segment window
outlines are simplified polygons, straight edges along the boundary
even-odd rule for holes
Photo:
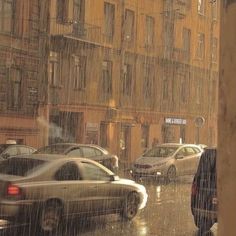
[[[82,90],[86,88],[86,57],[82,57],[74,56],[74,70],[73,74],[74,80],[74,89],[77,89]]]
[[[154,18],[150,16],[146,16],[146,29],[145,42],[145,46],[152,46],[154,42],[154,26],[155,22]]]
[[[205,14],[205,1],[207,0],[198,0],[198,14],[203,15]]]
[[[56,172],[55,177],[55,179],[59,181],[78,180],[80,179],[79,174],[78,165],[77,167],[76,163],[70,162],[65,164]]]
[[[50,52],[49,65],[49,83],[53,86],[57,86],[61,85],[59,69],[60,69],[59,66],[59,54],[56,52]]]
[[[56,14],[57,22],[60,23],[66,23],[68,18],[68,8],[69,0],[57,0],[57,16]]]
[[[104,31],[105,35],[109,42],[111,42],[113,40],[115,25],[115,6],[116,5],[105,2],[104,5],[104,21],[105,19],[104,26]]]
[[[18,110],[20,109],[23,103],[22,82],[22,72],[20,69],[16,68],[11,68],[9,72],[9,82],[10,80],[9,94],[8,105],[9,109]]]
[[[196,57],[200,59],[203,59],[205,55],[205,35],[202,33],[198,33],[198,44],[197,46]]]
[[[191,30],[186,28],[183,28],[183,34],[182,32],[183,42],[183,48],[184,52],[185,60],[189,60],[190,58],[191,42]]]
[[[97,166],[91,163],[85,162],[81,163],[83,164],[84,173],[84,180],[91,180],[104,181],[108,181],[110,180],[110,176],[103,170]]]
[[[148,148],[149,142],[148,143],[149,139],[149,125],[142,125],[141,128],[141,147],[144,148]]]
[[[47,161],[34,159],[26,158],[21,158],[19,157],[15,158],[13,157],[7,160],[1,161],[0,166],[0,173],[2,174],[18,176],[27,176],[34,172],[35,170],[35,169],[39,168],[45,164],[47,163]]]
[[[212,8],[212,18],[213,20],[217,20],[217,0],[213,0],[212,2],[211,0]]]
[[[211,57],[212,61],[213,62],[217,62],[218,52],[217,54],[218,50],[218,39],[217,38],[213,38],[212,41],[212,59]]]
[[[112,95],[112,62],[110,61],[103,61],[102,66],[102,76],[101,87],[103,92],[103,96]]]
[[[154,66],[146,64],[144,64],[144,78],[143,85],[144,97],[145,99],[149,99],[151,98],[153,93],[152,92],[154,76]]]
[[[81,148],[83,152],[83,156],[86,157],[91,157],[96,156],[96,153],[94,148],[88,147],[83,147]]]
[[[19,149],[20,154],[29,154],[33,152],[33,150],[29,148],[25,147],[18,147]]]
[[[86,33],[84,26],[85,10],[85,0],[74,0],[73,17],[74,22],[73,29],[75,33],[81,35],[85,35]]]
[[[129,41],[133,41],[134,35],[134,11],[126,9],[125,12],[124,30],[124,40]]]
[[[201,83],[200,79],[196,79],[196,103],[199,104],[200,104],[201,94]]]
[[[80,148],[77,148],[72,150],[66,155],[71,156],[75,156],[82,157],[82,152]]]
[[[168,99],[168,81],[169,80],[165,79],[163,81],[163,98],[164,100]]]
[[[182,103],[186,103],[187,101],[187,96],[186,83],[183,78],[181,81],[181,92],[180,90],[181,94],[181,99]]]
[[[129,64],[125,64],[123,69],[123,73],[122,94],[124,95],[131,96],[132,84],[132,65]]]
[[[6,33],[10,33],[12,32],[13,22],[12,23],[13,15],[13,0],[0,0],[0,32]]]
[[[100,145],[103,147],[108,147],[108,124],[106,123],[101,123],[100,126]]]
[[[12,146],[14,147],[10,147],[3,153],[6,154],[9,156],[14,156],[18,154],[18,150],[16,146]]]
[[[186,147],[186,149],[185,147],[186,153],[188,156],[193,155],[196,153],[194,149],[190,147]]]

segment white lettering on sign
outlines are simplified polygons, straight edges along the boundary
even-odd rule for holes
[[[165,123],[170,124],[185,125],[186,125],[187,122],[186,119],[176,118],[165,118]]]
[[[87,131],[97,131],[99,127],[99,124],[97,123],[87,123],[86,127]]]

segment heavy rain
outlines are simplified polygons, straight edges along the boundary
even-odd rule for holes
[[[234,222],[236,209],[234,183],[236,164],[232,157],[234,150],[235,105],[235,95],[233,78],[236,66],[235,29],[228,27],[230,21],[235,21],[236,0],[200,0],[0,0],[0,235],[35,236],[47,235],[58,236],[122,235],[127,236],[195,236],[236,235]],[[226,152],[224,146],[225,140],[230,144]]]

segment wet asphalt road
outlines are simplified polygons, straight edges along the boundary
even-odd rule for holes
[[[124,222],[118,215],[113,215],[98,217],[94,217],[86,219],[79,219],[67,224],[67,227],[64,227],[63,231],[55,236],[103,236],[109,235],[110,236],[191,236],[201,236],[194,224],[190,208],[190,197],[192,176],[187,176],[179,179],[174,183],[167,184],[160,182],[159,183],[151,181],[141,181],[146,187],[149,197],[146,208],[139,213],[131,222]],[[1,235],[34,236],[40,235],[28,226],[23,227],[9,228],[1,232]],[[216,226],[213,226],[212,231],[204,235],[216,236]]]

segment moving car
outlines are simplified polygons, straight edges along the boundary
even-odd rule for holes
[[[25,154],[30,154],[36,151],[36,149],[32,147],[27,145],[15,144],[11,144],[7,143],[9,144],[0,144],[0,160],[3,160],[8,158],[14,156]]]
[[[118,168],[118,157],[115,155],[110,154],[108,151],[101,147],[97,145],[69,143],[58,143],[47,146],[38,149],[35,153],[46,154],[62,154],[70,156],[79,157],[83,157],[91,159],[98,162],[114,172],[117,172]]]
[[[201,232],[209,231],[212,226],[217,220],[217,193],[216,186],[217,182],[216,167],[216,158],[217,152],[216,148],[206,148],[201,157],[198,168],[193,180],[192,186],[191,201],[191,208],[194,219],[195,224]]]
[[[36,222],[39,229],[45,233],[54,233],[66,218],[76,216],[91,216],[103,214],[117,213],[127,220],[131,220],[139,211],[145,207],[148,197],[144,186],[136,183],[128,179],[121,179],[108,169],[96,162],[85,158],[80,158],[66,157],[62,155],[42,154],[34,154],[27,156],[13,157],[0,163],[0,190],[1,194],[0,203],[0,218],[9,220],[13,222],[25,222],[29,221]]]
[[[193,174],[196,172],[198,164],[202,151],[202,150],[198,145],[190,144],[168,143],[164,143],[166,144],[161,144],[154,147],[146,151],[140,158],[136,159],[131,168],[131,174],[134,178],[147,177],[151,177],[158,178],[163,177],[169,181],[173,180],[178,176],[182,175]]]

